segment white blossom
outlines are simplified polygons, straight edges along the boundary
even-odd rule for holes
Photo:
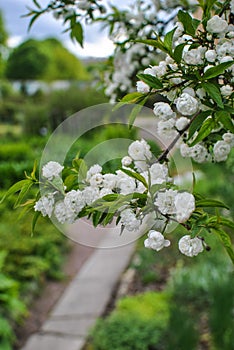
[[[161,136],[163,136],[168,139],[173,139],[177,134],[177,132],[174,127],[175,127],[175,119],[171,118],[171,119],[164,121],[160,120],[158,123],[157,128],[158,134]]]
[[[82,191],[78,190],[71,190],[65,195],[64,202],[65,206],[71,210],[74,214],[78,214],[84,207],[86,203],[85,202],[84,197]]]
[[[86,178],[87,181],[89,181],[93,175],[100,173],[101,173],[102,169],[102,167],[98,164],[94,164],[96,165],[91,166],[87,173]]]
[[[185,87],[187,88],[183,89],[183,93],[187,93],[193,97],[195,97],[195,93],[194,89],[190,87]]]
[[[230,152],[231,148],[229,144],[222,140],[218,140],[214,145],[213,149],[214,157],[215,161],[219,162],[221,161],[225,161],[227,159],[228,155]]]
[[[54,214],[58,221],[59,222],[62,224],[67,223],[72,224],[70,223],[74,223],[76,214],[75,216],[74,212],[63,202],[65,201],[60,201],[55,204],[54,213]]]
[[[187,221],[195,209],[195,199],[193,195],[187,192],[181,192],[176,194],[175,199],[176,219],[179,223],[182,223]]]
[[[177,39],[178,37],[182,36],[183,32],[184,32],[184,28],[182,23],[180,22],[176,22],[175,25],[176,29],[174,33],[174,39]]]
[[[222,96],[226,97],[230,96],[233,92],[233,87],[228,84],[223,86],[222,86],[220,90],[222,95]]]
[[[207,50],[205,54],[205,57],[208,62],[215,62],[217,55],[216,51],[214,50]]]
[[[53,161],[49,161],[46,165],[43,166],[42,171],[42,175],[49,180],[51,180],[55,177],[58,177],[64,168],[65,167],[61,166],[58,162]]]
[[[90,205],[99,198],[99,189],[94,187],[89,187],[89,186],[87,187],[82,191],[84,200],[87,205]]]
[[[200,143],[199,143],[192,147],[190,147],[190,157],[192,157],[194,161],[196,161],[198,163],[202,163],[208,160],[209,160],[209,154],[206,148]]]
[[[99,187],[102,185],[103,179],[103,175],[101,173],[97,173],[93,175],[92,175],[89,181],[91,187]]]
[[[186,143],[182,143],[180,146],[180,152],[182,157],[189,157],[191,153],[191,149],[190,148]]]
[[[173,111],[168,103],[162,102],[158,102],[154,104],[154,108],[153,111],[156,117],[157,117],[162,120],[167,120],[175,117],[175,112],[173,112]]]
[[[129,147],[128,150],[129,156],[134,160],[142,160],[151,159],[152,155],[151,150],[150,152],[150,147],[146,142],[146,141],[142,139],[141,141],[138,140],[133,142]]]
[[[148,74],[154,76],[156,76],[156,72],[157,73],[155,69],[156,66],[151,66],[153,67],[147,68],[144,70],[144,74]]]
[[[154,203],[158,208],[163,215],[170,214],[168,215],[175,214],[176,210],[175,205],[175,198],[177,194],[177,191],[170,189],[162,192],[158,192]]]
[[[190,120],[188,118],[184,117],[180,117],[180,118],[176,120],[176,125],[175,123],[176,128],[180,131],[182,130],[189,124]]]
[[[128,156],[126,156],[122,158],[121,162],[123,167],[127,167],[131,165],[132,161],[132,158]]]
[[[168,169],[166,165],[165,164],[155,163],[150,167],[149,172],[150,170],[150,177],[151,185],[157,184],[161,184],[167,181],[168,179]]]
[[[234,134],[229,132],[228,133],[224,133],[222,137],[225,142],[231,146],[229,147],[234,147]]]
[[[148,93],[150,90],[150,88],[147,84],[142,81],[137,81],[136,85],[137,87],[137,91],[141,93]]]
[[[144,241],[144,245],[147,249],[148,248],[158,251],[162,250],[165,246],[166,247],[170,246],[170,241],[165,239],[163,235],[159,232],[158,231],[150,230],[148,234],[148,238]]]
[[[198,103],[197,99],[186,93],[183,93],[176,101],[176,107],[179,113],[180,113],[183,115],[192,115],[196,113],[198,109]]]
[[[35,211],[40,211],[42,215],[42,216],[46,216],[51,217],[54,207],[54,203],[55,203],[53,194],[51,193],[43,196],[35,203],[34,208]]]
[[[143,172],[147,170],[149,166],[148,166],[147,162],[143,160],[144,161],[138,160],[140,161],[135,161],[134,164],[134,166],[138,172]]]
[[[199,238],[195,237],[196,238],[191,238],[190,235],[185,235],[179,240],[179,244],[178,244],[180,252],[185,255],[189,257],[197,256],[197,255],[203,251],[203,247],[202,242]]]
[[[202,49],[201,51],[201,48],[196,48],[198,49],[193,49],[186,51],[186,49],[183,53],[183,58],[186,63],[190,65],[198,65],[203,64],[204,53]]]
[[[130,176],[122,176],[117,182],[117,186],[119,189],[121,194],[125,194],[123,195],[129,194],[135,192],[136,188],[136,183],[134,179],[129,177]]]
[[[207,24],[206,29],[209,33],[213,33],[217,34],[224,33],[226,32],[228,28],[228,24],[226,20],[223,19],[217,15],[213,16],[212,17],[212,18],[207,21]]]
[[[103,176],[103,180],[102,185],[104,188],[111,189],[111,190],[115,188],[116,186],[117,178],[118,177],[114,174],[107,173],[109,174],[104,174]]]
[[[141,221],[139,220],[131,209],[124,209],[120,214],[121,219],[120,221],[121,225],[122,225],[129,231],[134,231],[138,230],[141,224]]]

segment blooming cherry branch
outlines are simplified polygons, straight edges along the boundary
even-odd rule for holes
[[[143,139],[131,143],[126,156],[122,158],[122,167],[114,173],[104,173],[102,167],[96,163],[88,169],[82,159],[74,159],[72,166],[65,169],[59,163],[51,161],[43,166],[40,181],[36,179],[35,170],[26,179],[11,187],[5,197],[19,191],[17,205],[21,205],[31,185],[40,185],[40,192],[35,199],[26,204],[35,211],[33,229],[39,215],[47,216],[60,223],[72,223],[83,217],[90,219],[94,226],[110,224],[113,220],[121,226],[121,232],[143,230],[146,235],[145,247],[158,251],[171,245],[168,236],[168,227],[173,221],[188,231],[179,241],[178,247],[181,253],[191,257],[211,248],[205,243],[206,233],[214,233],[218,235],[231,259],[234,263],[234,253],[231,240],[224,228],[234,229],[234,223],[226,217],[211,213],[211,208],[228,208],[220,201],[204,198],[197,194],[179,189],[170,175],[167,156],[174,146],[179,146],[182,157],[189,157],[199,163],[207,161],[225,161],[234,144],[234,26],[231,22],[233,17],[234,1],[210,1],[199,1],[203,14],[200,21],[181,9],[177,14],[178,20],[175,28],[162,37],[158,36],[154,39],[136,39],[138,45],[149,45],[157,52],[163,52],[166,58],[157,65],[146,67],[143,72],[138,74],[137,91],[126,95],[115,108],[120,108],[124,104],[135,103],[130,118],[131,126],[137,114],[144,104],[156,96],[157,100],[151,107],[157,122],[158,134],[169,139],[171,143],[156,160],[148,143]]]

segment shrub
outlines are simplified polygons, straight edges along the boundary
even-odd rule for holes
[[[0,161],[21,161],[31,159],[33,158],[33,153],[29,144],[30,143],[22,142],[19,142],[15,143],[9,143],[1,144],[0,151]]]
[[[7,212],[1,217],[0,229],[2,233],[0,239],[0,249],[7,251],[6,263],[4,267],[4,272],[7,273],[15,279],[20,282],[20,290],[25,293],[32,284],[40,284],[46,277],[51,278],[61,278],[60,266],[63,260],[63,257],[68,248],[67,241],[64,236],[57,231],[53,226],[49,224],[47,220],[41,220],[40,226],[38,225],[37,233],[32,238],[28,230],[28,224],[32,217],[29,215],[16,226],[14,221],[12,221],[11,214]]]
[[[97,323],[91,334],[92,340],[92,345],[94,350],[107,350],[111,349],[120,350],[156,350],[161,349],[161,339],[169,317],[169,295],[164,293],[149,292],[131,297],[124,298],[118,302],[117,307],[106,319],[100,320]]]

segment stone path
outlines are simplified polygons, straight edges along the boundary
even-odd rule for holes
[[[139,233],[126,232],[119,237],[120,228],[110,228],[93,229],[91,225],[85,221],[81,221],[72,226],[68,232],[68,236],[80,243],[97,247],[67,288],[58,302],[52,310],[47,320],[42,326],[39,332],[30,337],[22,350],[81,350],[85,344],[88,333],[90,329],[95,323],[96,319],[103,314],[109,301],[122,274],[128,265],[134,251],[135,241],[139,237]]]

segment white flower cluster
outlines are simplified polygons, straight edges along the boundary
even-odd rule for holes
[[[153,228],[149,232],[147,240],[145,242],[145,246],[159,251],[164,247],[168,247],[171,243],[164,238],[163,234],[154,230],[155,228],[164,227],[171,220],[181,223],[185,223],[190,217],[195,209],[195,200],[192,194],[168,188],[173,182],[169,176],[167,164],[161,164],[153,159],[153,155],[147,142],[143,139],[132,142],[129,146],[128,151],[128,155],[122,158],[122,170],[117,170],[114,174],[110,173],[104,174],[100,165],[96,164],[90,167],[79,189],[75,189],[65,192],[66,189],[62,182],[61,173],[63,166],[56,162],[50,162],[43,166],[42,171],[42,175],[46,184],[46,192],[36,203],[34,207],[35,211],[39,211],[44,216],[55,217],[60,224],[66,223],[70,224],[75,222],[82,215],[84,208],[88,214],[89,208],[98,209],[98,200],[101,199],[105,202],[105,196],[109,195],[126,196],[124,202],[113,212],[119,219],[121,226],[129,231],[135,231],[140,229],[142,224],[147,223],[148,229]],[[146,199],[144,206],[148,206],[147,211],[142,211],[142,209],[137,203],[137,196],[142,196]],[[55,190],[54,183],[62,185],[62,190]],[[48,188],[48,183],[54,191],[49,192]]]
[[[155,36],[156,27],[161,33],[167,25],[165,20],[165,26],[163,23],[163,18],[166,18],[171,12],[172,17],[175,15],[174,4],[169,6],[164,6],[163,2],[158,0],[143,0],[139,1],[133,1],[129,8],[125,8],[119,17],[119,19],[115,18],[112,29],[110,38],[115,45],[115,50],[113,58],[113,63],[110,71],[105,74],[104,78],[105,90],[105,94],[109,97],[111,102],[115,102],[125,94],[135,90],[135,78],[137,73],[144,67],[155,62],[155,55],[149,47],[138,43],[134,43],[135,38],[150,39]],[[139,91],[145,92],[149,92],[149,87],[142,82],[138,83]],[[176,6],[177,7],[182,6],[180,1]]]
[[[87,15],[87,19],[89,16],[89,11],[99,10],[101,13],[106,11],[106,10],[103,5],[101,5],[97,4],[102,0],[92,1],[94,0],[73,0],[75,1],[71,2],[65,6],[63,3],[60,7],[56,2],[57,1],[51,1],[48,7],[47,6],[47,11],[53,11],[53,15],[55,19],[62,19],[65,21],[70,17],[74,15],[78,17],[82,14],[82,16]]]
[[[233,146],[234,133],[232,135],[233,127],[221,119],[216,121],[217,102],[219,105],[226,104],[232,110],[234,95],[234,64],[227,66],[223,73],[218,75],[216,79],[218,86],[210,86],[211,92],[199,82],[190,80],[189,75],[193,75],[198,73],[202,76],[210,69],[220,65],[220,64],[234,61],[234,25],[228,23],[225,18],[216,15],[208,20],[204,30],[207,36],[204,41],[198,34],[193,37],[184,33],[184,28],[182,22],[177,22],[173,38],[175,47],[182,44],[182,56],[180,64],[176,63],[173,58],[169,55],[156,66],[150,66],[144,70],[144,74],[150,75],[159,79],[163,86],[160,90],[160,94],[167,98],[168,102],[155,102],[153,112],[157,119],[157,127],[159,135],[171,140],[178,136],[178,134],[183,134],[184,143],[181,144],[180,148],[182,156],[187,157],[191,157],[199,163],[212,160],[219,162],[227,159],[227,157]],[[206,144],[206,140],[198,142],[192,148],[187,145],[195,140],[199,130],[197,130],[190,139],[186,132],[195,117],[201,113],[209,110],[211,114],[206,116],[203,121],[215,120],[214,126],[210,133],[221,130],[219,140],[214,142],[211,149],[210,142]],[[145,82],[141,81],[136,81],[137,91],[146,94],[157,90],[153,89]],[[198,46],[198,37],[201,43]]]
[[[106,86],[105,90],[105,94],[110,98],[110,102],[116,102],[118,97],[129,92],[134,91],[134,87],[132,81],[133,78],[141,68],[143,63],[146,65],[150,64],[154,59],[154,55],[149,52],[148,48],[140,44],[134,44],[125,52],[118,45],[116,48],[114,57],[113,62],[113,67],[111,72],[107,72],[104,77]]]

